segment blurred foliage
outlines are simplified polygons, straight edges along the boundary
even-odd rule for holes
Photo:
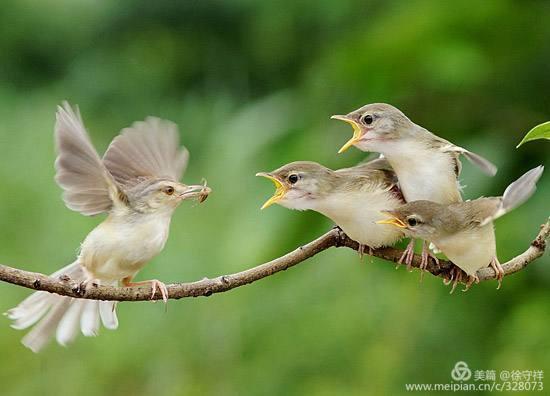
[[[550,121],[543,123],[538,125],[531,129],[524,137],[517,147],[518,148],[525,143],[531,141],[535,140],[544,139],[550,140]]]
[[[466,198],[501,194],[510,181],[548,159],[548,145],[533,144],[513,149],[527,127],[548,120],[550,105],[550,3],[546,1],[420,1],[298,0],[256,1],[4,0],[0,12],[0,178],[3,187],[0,196],[0,262],[47,274],[72,261],[80,242],[101,218],[87,218],[65,209],[54,181],[52,129],[56,104],[65,99],[79,104],[94,143],[101,152],[120,129],[151,114],[177,121],[192,158],[185,181],[198,182],[205,176],[215,192],[203,206],[184,205],[175,215],[166,249],[139,275],[139,279],[158,278],[168,282],[198,279],[241,270],[280,255],[327,230],[331,223],[316,213],[297,213],[276,206],[260,213],[258,209],[273,187],[253,175],[294,160],[314,160],[335,168],[353,165],[366,156],[357,150],[338,156],[335,151],[349,138],[350,128],[328,119],[331,114],[346,112],[370,102],[392,102],[418,123],[445,138],[481,154],[500,166],[496,177],[488,178],[466,163],[463,175]],[[371,259],[361,262],[351,250],[331,249],[289,271],[219,296],[170,302],[166,313],[162,304],[126,303],[119,305],[120,328],[93,339],[81,337],[68,349],[53,345],[37,356],[20,346],[21,332],[10,329],[5,318],[0,329],[0,373],[3,395],[51,394],[300,395],[403,394],[405,383],[450,382],[450,370],[458,359],[466,361],[472,369],[518,370],[527,369],[550,370],[548,326],[550,269],[548,255],[518,274],[505,279],[501,291],[491,281],[452,295],[439,279],[393,269],[393,265]],[[549,213],[550,177],[545,174],[533,199],[496,222],[498,253],[502,263],[525,249]],[[16,305],[30,291],[0,283],[1,311]]]

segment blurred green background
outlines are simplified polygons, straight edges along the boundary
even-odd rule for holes
[[[541,141],[514,148],[531,126],[550,119],[550,2],[542,1],[414,1],[190,1],[4,0],[0,12],[0,263],[48,274],[73,261],[81,240],[102,218],[87,218],[65,208],[54,180],[53,128],[55,108],[64,98],[79,105],[92,139],[101,153],[120,129],[151,114],[176,121],[192,158],[184,181],[195,183],[205,177],[215,191],[205,205],[184,204],[176,213],[166,248],[137,278],[157,278],[166,282],[191,281],[246,269],[280,255],[326,231],[332,224],[317,213],[295,212],[276,206],[260,213],[259,207],[274,190],[270,183],[253,175],[294,160],[315,160],[335,169],[359,163],[366,155],[355,148],[340,156],[335,152],[351,135],[351,128],[328,118],[371,102],[388,102],[400,108],[414,121],[445,138],[489,158],[500,167],[497,176],[489,179],[466,162],[462,177],[466,199],[501,194],[508,183],[537,164],[548,162],[549,143]],[[0,319],[0,393],[4,395],[50,394],[113,395],[328,395],[403,394],[405,383],[447,383],[456,360],[465,360],[472,370],[544,370],[550,378],[549,298],[550,264],[548,255],[514,276],[507,277],[500,291],[492,281],[452,295],[439,279],[395,269],[391,263],[369,259],[361,262],[352,250],[331,249],[288,271],[233,291],[209,297],[169,302],[167,313],[162,303],[123,303],[119,305],[120,328],[114,332],[103,329],[96,339],[81,337],[68,349],[53,344],[36,356],[18,343],[24,333],[10,329],[8,319]],[[497,222],[498,255],[502,263],[525,249],[549,213],[550,179],[547,168],[534,198]],[[1,312],[17,304],[30,291],[0,283]]]

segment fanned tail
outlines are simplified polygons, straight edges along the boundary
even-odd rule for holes
[[[101,321],[106,328],[115,330],[118,326],[118,320],[116,314],[116,302],[77,299],[70,297],[61,296],[42,291],[34,293],[15,307],[6,312],[6,316],[13,321],[12,327],[16,329],[25,329],[35,325],[22,339],[23,345],[35,352],[39,352],[54,334],[58,343],[64,346],[73,341],[77,335],[79,328],[85,336],[97,336]],[[55,277],[65,274],[75,281],[83,281],[87,278],[77,261],[51,275]]]

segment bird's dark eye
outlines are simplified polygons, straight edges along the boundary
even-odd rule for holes
[[[175,191],[173,187],[171,186],[169,186],[164,189],[164,193],[168,195],[172,195],[174,192]]]
[[[363,123],[367,125],[373,124],[372,123],[374,119],[372,115],[368,114],[363,117]]]
[[[288,179],[289,183],[294,184],[299,180],[299,176],[296,174],[292,174],[288,176]]]
[[[418,223],[417,219],[413,217],[409,218],[407,220],[408,225],[412,227],[416,226]]]

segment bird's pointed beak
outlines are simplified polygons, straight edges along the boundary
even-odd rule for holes
[[[345,151],[349,148],[357,143],[363,136],[363,132],[357,122],[345,115],[334,115],[330,117],[333,119],[340,120],[346,122],[352,126],[353,130],[353,134],[352,138],[345,143],[338,151],[339,154]]]
[[[277,178],[268,173],[260,172],[255,175],[258,176],[265,177],[273,182],[276,188],[274,195],[270,198],[262,205],[261,210],[262,210],[281,200],[287,192],[287,187]]]
[[[178,196],[181,200],[192,198],[197,198],[200,203],[204,202],[212,191],[211,188],[206,185],[206,180],[204,183],[199,185],[190,185],[180,184],[177,190]]]
[[[389,218],[377,221],[376,220],[376,224],[386,224],[393,225],[400,228],[407,228],[407,225],[393,213],[389,211],[382,211],[383,214],[390,216]]]

